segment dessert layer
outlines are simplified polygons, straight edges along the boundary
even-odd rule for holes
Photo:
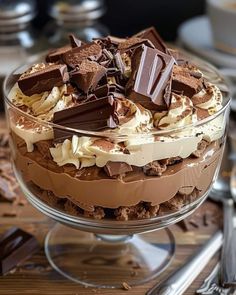
[[[212,182],[218,162],[222,154],[222,147],[219,147],[219,142],[212,142],[206,149],[202,155],[198,158],[194,158],[190,157],[177,164],[168,167],[161,177],[145,175],[142,169],[135,169],[122,178],[112,179],[107,177],[96,167],[85,168],[80,171],[73,169],[73,166],[62,167],[58,167],[53,161],[43,158],[42,154],[36,150],[30,153],[27,150],[25,145],[16,149],[15,158],[15,163],[18,170],[21,171],[23,178],[27,181],[31,181],[42,189],[50,191],[57,196],[63,198],[68,198],[74,203],[83,208],[83,204],[86,206],[98,206],[110,208],[117,208],[121,206],[130,206],[135,205],[142,201],[151,203],[151,205],[156,205],[169,200],[174,197],[177,193],[186,194],[190,194],[195,188],[201,192],[205,192]],[[65,167],[69,171],[67,173]]]

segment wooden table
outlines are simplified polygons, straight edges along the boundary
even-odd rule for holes
[[[91,294],[109,294],[114,295],[119,294],[142,295],[158,281],[162,280],[171,272],[183,264],[191,254],[195,252],[217,229],[219,225],[213,224],[210,226],[203,226],[193,231],[184,232],[180,227],[175,225],[171,227],[175,237],[177,245],[176,255],[172,263],[168,269],[157,278],[141,286],[135,287],[128,291],[120,289],[115,290],[103,289],[86,288],[78,284],[71,282],[60,275],[50,267],[44,253],[43,246],[45,236],[49,229],[53,226],[54,222],[50,219],[39,212],[28,203],[24,206],[14,205],[7,203],[0,203],[0,234],[12,226],[17,226],[34,234],[37,238],[42,246],[41,251],[36,254],[30,259],[5,276],[0,278],[0,295],[36,294],[55,295],[63,294],[64,295],[72,295],[80,294],[84,295]],[[209,264],[185,293],[186,295],[195,294],[195,290],[200,286],[211,270],[214,266],[218,258],[215,256]],[[17,215],[15,217],[5,216],[7,212],[10,213],[16,210]],[[206,202],[203,207],[207,205]]]

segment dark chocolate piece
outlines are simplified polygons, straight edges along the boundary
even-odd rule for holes
[[[185,67],[175,65],[173,68],[172,79],[172,91],[178,93],[178,94],[182,94],[190,98],[195,94],[202,90],[203,86],[203,80],[202,75],[198,75],[198,73],[189,69]]]
[[[144,45],[140,48],[136,49],[136,50],[132,59],[132,70],[130,78],[126,86],[126,91],[128,98],[136,102],[149,109],[166,109],[166,101],[168,101],[167,95],[170,95],[170,91],[166,91],[166,87],[167,87],[170,80],[173,66],[175,62],[174,58],[156,49],[153,49]]]
[[[72,72],[71,73],[71,81],[72,81],[76,84],[78,88],[82,90],[86,93],[90,90],[92,90],[96,87],[98,83],[105,74],[106,72],[106,68],[102,66],[95,62],[87,60],[83,60],[79,67],[79,69]]]
[[[169,55],[170,54],[168,49],[164,42],[154,27],[151,27],[144,30],[143,30],[135,35],[133,36],[143,39],[148,39],[153,44],[155,48]]]
[[[18,81],[18,85],[21,90],[25,95],[30,96],[37,93],[41,93],[45,91],[49,91],[55,86],[61,86],[66,83],[69,79],[69,75],[67,71],[67,65],[55,64],[53,65],[46,65],[46,67],[35,72],[31,73],[26,73],[21,76],[20,77]]]
[[[72,68],[74,68],[78,65],[84,60],[90,58],[97,59],[101,56],[102,52],[102,49],[100,45],[94,42],[92,43],[86,44],[79,47],[74,48],[63,55],[63,58],[66,64]]]
[[[82,45],[82,41],[75,37],[74,34],[69,34],[69,38],[71,45],[72,48],[80,47]]]
[[[117,125],[113,118],[115,105],[114,100],[112,96],[107,96],[109,97],[102,98],[78,105],[77,106],[60,111],[54,113],[53,122],[54,123],[67,127],[85,130],[95,131],[100,130],[106,128],[115,128]],[[71,135],[69,132],[63,132],[55,128],[54,131],[54,136],[56,139],[65,138]]]
[[[128,164],[124,162],[114,162],[108,161],[104,168],[104,169],[108,176],[112,177],[120,175],[124,175],[125,173],[133,171],[132,167]]]
[[[34,254],[39,248],[39,244],[34,236],[18,228],[13,227],[9,230],[3,234],[0,238],[0,275],[4,275],[19,264]]]
[[[50,63],[54,63],[58,62],[62,63],[63,62],[62,58],[65,53],[71,50],[71,46],[67,45],[56,49],[54,49],[50,51],[49,52],[46,57],[46,59],[45,57],[46,62]]]

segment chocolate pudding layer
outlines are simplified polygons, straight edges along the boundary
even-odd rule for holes
[[[225,132],[226,119],[222,110],[223,97],[219,88],[205,77],[198,67],[174,51],[167,48],[154,28],[149,28],[128,39],[120,39],[110,36],[85,44],[77,40],[75,36],[70,36],[71,45],[49,52],[45,62],[35,64],[19,76],[9,93],[8,113],[14,164],[24,183],[31,192],[50,206],[74,215],[82,215],[95,218],[112,218],[123,220],[154,217],[167,212],[180,209],[206,194],[214,179],[222,154]]]

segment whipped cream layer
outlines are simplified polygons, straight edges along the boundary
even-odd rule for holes
[[[57,143],[50,151],[55,162],[60,166],[68,164],[73,164],[78,169],[95,165],[99,167],[105,166],[108,161],[117,162],[124,162],[130,165],[143,166],[153,161],[174,157],[188,158],[197,149],[199,142],[203,139],[209,142],[215,141],[223,136],[226,123],[223,114],[220,115],[213,120],[201,126],[195,127],[187,127],[188,125],[196,123],[198,120],[196,112],[196,108],[208,109],[213,113],[218,111],[222,106],[222,96],[220,90],[215,86],[208,82],[208,88],[198,94],[191,101],[187,96],[172,94],[171,104],[168,111],[155,112],[154,115],[148,110],[128,100],[132,115],[126,122],[118,126],[113,132],[117,132],[117,140],[112,143],[108,140],[100,138],[81,136],[83,137],[74,136],[65,140],[61,143]],[[49,121],[55,111],[66,108],[72,104],[72,99],[71,95],[65,95],[67,91],[65,84],[62,88],[54,87],[51,92],[46,92],[28,97],[24,95],[16,84],[10,93],[11,100],[18,106],[27,106],[29,113],[38,118]],[[34,143],[44,140],[50,140],[54,138],[54,133],[52,128],[48,125],[32,124],[31,120],[24,116],[12,114],[11,123],[11,127],[14,132],[25,141],[28,151],[32,152],[34,148]],[[169,130],[183,126],[183,130],[175,133],[159,136],[151,135],[158,130]],[[119,135],[127,134],[127,140],[119,140]]]

